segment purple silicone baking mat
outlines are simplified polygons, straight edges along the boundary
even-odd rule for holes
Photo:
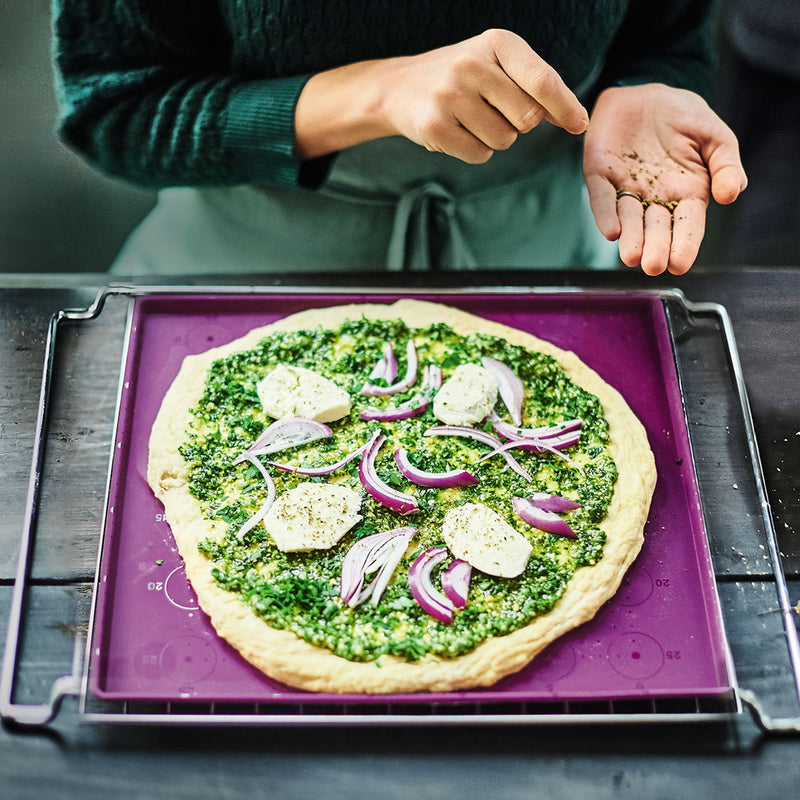
[[[136,298],[123,378],[94,625],[90,686],[97,698],[126,700],[291,703],[540,701],[714,695],[732,689],[725,639],[671,343],[662,300],[651,296],[566,293],[513,295],[502,293],[421,295],[420,299],[436,300],[529,332],[574,352],[622,393],[645,427],[656,459],[659,478],[647,524],[644,548],[616,596],[590,621],[559,639],[523,670],[486,689],[429,695],[325,695],[298,691],[264,677],[216,635],[190,588],[161,505],[146,483],[149,432],[161,402],[185,356],[227,343],[252,329],[302,309],[354,302],[391,302],[397,297],[383,294],[326,295],[320,294],[175,295],[157,294]]]

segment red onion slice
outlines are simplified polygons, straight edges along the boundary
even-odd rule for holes
[[[478,463],[480,463],[498,454],[507,455],[507,451],[511,449],[522,449],[529,450],[541,453],[546,452],[550,453],[560,458],[574,468],[582,475],[584,474],[583,470],[572,458],[561,452],[559,448],[551,444],[551,440],[515,439],[506,442],[497,447],[491,452],[481,458]],[[568,445],[577,443],[577,438]],[[562,443],[562,447],[568,446],[567,443]]]
[[[424,413],[433,394],[442,384],[442,377],[440,368],[435,365],[427,365],[423,371],[423,380],[420,393],[416,395],[410,400],[398,406],[392,406],[382,409],[372,406],[367,407],[359,415],[362,420],[392,421],[409,418]]]
[[[372,439],[333,464],[321,467],[299,467],[272,461],[267,462],[272,466],[281,470],[307,476],[317,477],[330,474],[340,469],[354,459],[362,455],[365,450],[376,437],[374,434]]]
[[[561,436],[546,438],[518,438],[512,441],[518,442],[518,446],[529,449],[537,450],[541,452],[566,449],[575,445],[580,441],[580,431],[565,434]]]
[[[415,383],[417,376],[418,362],[418,358],[415,345],[413,339],[409,339],[407,346],[407,366],[405,376],[401,381],[386,387],[376,386],[368,382],[361,388],[361,394],[369,396],[386,396],[398,393],[407,389]]]
[[[543,510],[558,514],[581,508],[581,504],[561,496],[542,492],[535,492],[528,495],[527,499],[534,505]]]
[[[471,578],[472,568],[469,563],[460,559],[455,559],[448,567],[442,576],[441,582],[445,595],[449,598],[456,608],[463,608],[466,606]]]
[[[276,496],[276,488],[272,478],[256,456],[248,455],[244,459],[256,466],[267,484],[267,497],[262,505],[242,526],[237,532],[237,537],[241,538],[249,531],[253,529],[265,517],[274,501]]]
[[[479,482],[477,478],[466,470],[456,469],[444,472],[434,472],[423,470],[413,465],[408,458],[408,451],[404,448],[398,448],[394,454],[395,461],[401,473],[412,482],[422,486],[440,488],[447,488],[461,486],[474,485]]]
[[[531,481],[532,477],[518,462],[515,458],[505,451],[496,450],[503,445],[498,438],[491,434],[479,429],[472,428],[468,426],[434,426],[426,431],[424,435],[452,435],[470,438],[493,447],[493,451],[490,456],[495,454],[494,450],[500,453],[506,461],[510,468],[526,480]]]
[[[237,464],[247,459],[248,455],[262,455],[269,454],[331,436],[332,432],[330,427],[317,421],[300,417],[285,417],[274,422],[265,429],[249,447],[231,463]]]
[[[361,602],[369,598],[373,605],[377,605],[393,574],[403,556],[416,529],[410,528],[410,533],[402,537],[398,535],[380,548],[380,561],[378,573],[373,581],[358,595]],[[371,565],[368,565],[368,573]]]
[[[577,536],[567,523],[556,514],[539,508],[526,498],[514,497],[511,502],[516,514],[530,525],[543,531],[576,540]]]
[[[522,417],[522,405],[524,398],[524,387],[522,382],[519,378],[506,364],[491,357],[484,357],[481,359],[483,367],[490,371],[497,381],[500,396],[513,421],[517,425],[521,425]]]
[[[413,400],[396,407],[392,406],[385,409],[381,409],[371,406],[366,408],[359,415],[362,420],[394,421],[409,418],[423,413],[427,408],[428,398],[415,397]]]
[[[547,427],[542,428],[538,434],[539,438],[548,438],[557,436],[581,429],[582,425],[582,421],[579,417],[574,419],[569,420]]]
[[[344,557],[340,582],[340,597],[349,607],[354,607],[370,597],[373,603],[377,605],[392,575],[416,531],[416,527],[408,526],[367,536],[355,543]],[[378,570],[378,574],[371,584],[362,590],[362,584],[366,576]]]
[[[350,604],[351,600],[359,593],[368,563],[376,551],[382,547],[391,537],[395,531],[387,531],[364,537],[353,544],[344,557],[340,579],[340,597],[345,603]]]
[[[441,369],[438,365],[430,364],[424,368],[423,375],[423,389],[427,389],[432,392],[441,387],[443,382],[443,379]]]
[[[445,548],[430,548],[417,557],[409,570],[408,579],[410,589],[413,596],[422,609],[439,621],[449,625],[453,620],[455,607],[452,601],[434,587],[431,578],[431,570],[449,555]]]
[[[380,448],[386,439],[385,435],[381,436],[372,442],[363,453],[359,465],[359,477],[367,493],[377,502],[404,516],[418,511],[419,507],[416,500],[413,496],[402,493],[394,489],[381,480],[377,473],[375,466],[375,459]]]
[[[551,452],[567,448],[576,445],[580,438],[580,432],[576,432],[566,434],[562,437],[554,437],[547,439],[515,437],[499,445],[496,449],[497,452],[505,452],[511,449],[522,449],[531,450],[539,452]],[[494,452],[484,457],[482,461],[496,453]]]
[[[545,437],[540,437],[539,440],[544,446],[559,449],[565,449],[573,446],[577,444],[581,437],[581,431],[578,430]]]
[[[535,428],[521,428],[513,426],[501,420],[494,420],[493,426],[498,435],[508,438],[521,438],[544,439],[561,436],[579,429],[582,427],[582,420],[577,418],[550,426],[543,426]]]
[[[370,379],[382,379],[388,384],[393,383],[396,379],[398,367],[391,343],[384,344],[383,355],[374,366],[372,371],[369,376]]]

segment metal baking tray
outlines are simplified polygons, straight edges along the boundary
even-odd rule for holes
[[[106,508],[84,654],[75,657],[70,675],[36,713],[52,717],[60,694],[79,693],[81,714],[86,720],[142,722],[170,721],[357,724],[461,721],[520,722],[583,718],[700,719],[742,712],[742,700],[726,635],[718,589],[720,566],[713,563],[702,477],[698,478],[694,410],[687,408],[680,342],[691,337],[691,317],[709,315],[726,324],[724,308],[692,308],[679,293],[636,293],[570,290],[535,290],[510,288],[418,292],[289,290],[270,291],[115,289],[129,301],[118,405],[109,468]],[[616,596],[589,622],[558,640],[521,672],[485,689],[431,695],[331,695],[300,692],[272,681],[246,663],[215,634],[188,585],[162,509],[146,484],[147,440],[160,401],[186,355],[226,343],[257,327],[300,309],[352,302],[390,302],[402,295],[443,302],[532,333],[574,352],[621,392],[645,426],[656,457],[659,479],[645,533],[645,546]],[[745,428],[751,424],[742,386],[740,390]],[[753,480],[757,495],[764,485],[756,464]]]
[[[709,695],[730,692],[733,683],[677,376],[663,306],[656,298],[612,296],[600,298],[559,295],[544,297],[481,296],[447,299],[450,304],[543,337],[576,353],[622,393],[645,426],[656,457],[659,479],[646,529],[646,545],[620,592],[592,622],[563,637],[531,665],[491,689],[430,696],[379,696],[378,702],[499,702],[509,698],[530,701]],[[164,701],[240,701],[282,703],[375,703],[376,697],[299,693],[270,680],[252,668],[218,638],[205,615],[199,611],[161,507],[146,482],[149,433],[163,397],[186,356],[233,340],[250,330],[299,309],[332,304],[328,295],[238,297],[146,296],[135,301],[117,432],[103,558],[99,576],[91,690],[102,699]],[[375,296],[340,296],[335,303],[374,302]]]

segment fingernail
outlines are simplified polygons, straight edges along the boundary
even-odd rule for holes
[[[589,119],[584,117],[570,132],[577,135],[586,132],[589,126]]]

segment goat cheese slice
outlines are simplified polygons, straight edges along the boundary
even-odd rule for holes
[[[277,419],[289,416],[301,417],[322,422],[336,421],[350,413],[351,403],[349,394],[328,379],[309,369],[279,364],[258,383],[256,389],[263,408],[267,414]]]
[[[264,519],[264,526],[281,552],[324,550],[331,548],[362,518],[360,513],[361,497],[357,492],[347,487],[333,484],[321,484],[305,482],[286,492],[276,499]]]
[[[449,378],[438,391],[434,399],[433,408],[435,416],[444,423],[450,425],[469,425],[481,422],[490,414],[494,407],[498,396],[498,386],[496,378],[486,369],[476,364],[464,364],[457,367]]]
[[[465,561],[475,568],[487,574],[505,578],[514,578],[521,574],[527,564],[533,549],[529,541],[494,511],[483,504],[469,503],[452,509],[446,513],[443,523],[443,536],[448,547],[454,556]]]

